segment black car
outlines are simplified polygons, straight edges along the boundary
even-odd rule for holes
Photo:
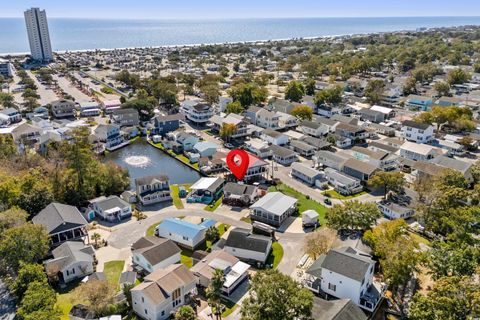
[[[324,203],[328,205],[332,205],[332,201],[330,199],[326,198],[324,201]]]

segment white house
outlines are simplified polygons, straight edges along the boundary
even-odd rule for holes
[[[91,201],[92,207],[96,215],[103,219],[111,222],[120,221],[131,216],[132,212],[131,205],[117,196],[113,195],[108,197],[102,197],[95,199]]]
[[[277,113],[261,108],[255,115],[256,119],[256,123],[255,124],[260,127],[267,129],[278,130],[280,127],[279,123],[280,121],[280,117]]]
[[[434,158],[436,156],[442,154],[442,151],[430,145],[413,143],[413,142],[406,141],[400,148],[400,155],[405,158],[412,160],[419,161],[427,161]]]
[[[132,254],[132,264],[136,271],[150,273],[160,269],[164,269],[173,264],[180,263],[180,259],[181,249],[172,241],[167,239],[154,236],[147,236],[141,238],[131,245]]]
[[[166,218],[155,228],[155,233],[157,236],[172,240],[179,245],[190,249],[194,249],[205,241],[205,234],[208,228],[214,226],[216,222],[208,219],[199,224],[192,223],[178,219],[172,218]]]
[[[266,129],[262,132],[261,137],[261,139],[267,143],[280,146],[288,144],[289,140],[288,136],[277,131],[275,131],[270,129]]]
[[[332,168],[325,168],[324,170],[325,176],[328,181],[334,188],[337,192],[343,195],[349,195],[357,193],[363,191],[363,187],[360,180],[338,171]]]
[[[243,180],[243,181],[248,182],[254,182],[261,181],[265,179],[265,176],[268,170],[268,166],[269,164],[263,160],[249,153],[248,152],[249,159],[249,163],[247,171]]]
[[[76,241],[67,241],[56,248],[52,250],[53,258],[45,261],[44,264],[47,274],[51,279],[56,278],[58,279],[60,283],[67,283],[79,278],[82,278],[94,272],[95,253],[94,248],[90,245],[86,245],[82,242]]]
[[[377,205],[383,215],[390,219],[406,219],[410,217],[414,214],[414,210],[411,208],[407,207],[403,205],[388,201],[380,201]]]
[[[236,228],[230,231],[223,248],[226,252],[244,261],[252,263],[259,263],[263,265],[265,264],[271,251],[272,243],[272,239],[269,237],[252,233],[251,230],[239,228]]]
[[[434,138],[434,128],[432,125],[420,123],[408,120],[402,123],[401,132],[402,130],[402,135],[406,140],[411,141],[418,143],[427,143],[431,142]]]
[[[306,272],[307,277],[306,280],[307,287],[312,291],[318,293],[321,291],[331,296],[341,299],[350,299],[358,306],[368,311],[373,311],[381,299],[384,290],[380,284],[374,283],[373,278],[375,263],[370,256],[358,250],[351,247],[344,247],[337,249],[333,249],[316,260]]]
[[[170,194],[169,179],[166,175],[159,174],[157,175],[148,176],[135,179],[136,192],[138,199],[142,205],[148,205],[166,201],[170,201],[172,198]]]
[[[325,118],[319,118],[315,121],[302,121],[300,125],[300,130],[304,133],[314,137],[321,137],[335,131],[335,127],[337,123],[336,121]]]
[[[343,164],[349,159],[346,155],[342,155],[338,152],[334,153],[329,151],[321,150],[315,154],[312,158],[318,166],[329,167],[334,169],[338,171],[341,171],[343,167]]]
[[[57,118],[61,118],[74,117],[75,115],[75,104],[73,101],[69,100],[61,99],[62,100],[58,100],[51,103],[51,111],[54,117]]]
[[[152,273],[144,278],[144,282],[131,289],[132,303],[133,310],[140,318],[148,320],[161,320],[170,319],[171,313],[173,313],[181,306],[189,302],[192,296],[196,294],[196,277],[182,264],[174,264],[164,269],[160,269]]]
[[[294,151],[290,149],[280,146],[275,145],[271,145],[269,148],[273,160],[278,163],[285,166],[288,166],[294,162],[297,161],[297,153]]]
[[[206,124],[210,119],[214,113],[213,107],[209,105],[204,103],[200,103],[197,101],[186,101],[181,104],[179,112],[185,115],[186,119],[197,124]]]
[[[326,183],[327,182],[324,178],[324,175],[320,171],[316,170],[305,164],[297,162],[291,164],[291,176],[301,180],[305,183],[311,186],[318,184],[320,186],[322,181]]]
[[[270,155],[270,151],[268,143],[259,139],[255,138],[245,142],[246,148],[249,151],[258,157],[263,159],[269,157]]]
[[[297,199],[283,194],[280,192],[270,192],[261,198],[250,207],[251,211],[250,216],[252,220],[258,221],[272,225],[278,227],[296,210]]]

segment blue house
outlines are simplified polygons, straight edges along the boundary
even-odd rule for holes
[[[196,224],[175,218],[167,218],[156,227],[155,232],[157,236],[172,240],[181,246],[193,250],[200,245],[205,242],[205,238],[206,230],[215,225],[216,221],[208,219],[199,224]]]
[[[406,101],[406,105],[410,108],[417,110],[425,111],[430,110],[433,104],[433,102],[432,98],[423,96],[415,95],[409,95]]]
[[[158,135],[162,135],[162,136],[170,132],[172,132],[178,129],[180,125],[180,120],[182,116],[178,114],[173,114],[175,115],[156,116],[154,119],[154,126],[153,133]]]
[[[212,142],[199,142],[194,145],[193,151],[197,153],[202,157],[212,157],[217,151],[220,147],[219,145]]]

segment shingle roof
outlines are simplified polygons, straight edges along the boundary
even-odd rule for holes
[[[281,146],[275,145],[271,145],[269,148],[270,151],[275,155],[283,158],[291,156],[297,154],[292,150]]]
[[[94,201],[101,210],[105,211],[114,208],[124,208],[129,206],[129,204],[128,203],[117,196],[113,195],[110,196],[104,199],[96,201]]]
[[[224,246],[258,252],[264,253],[268,250],[269,245],[272,241],[270,237],[260,235],[252,234],[250,230],[240,228],[236,228],[231,230],[226,241]]]
[[[156,180],[164,182],[169,180],[169,177],[165,175],[161,174],[159,174],[155,175],[147,176],[135,179],[135,184],[138,185],[144,185],[151,184]]]
[[[376,263],[368,257],[364,255],[359,251],[350,247],[344,247],[342,248],[330,250],[327,254],[323,255],[316,261],[312,265],[306,272],[317,277],[321,276],[321,270],[322,268],[342,275],[359,282],[363,280],[370,266]]]
[[[51,203],[45,208],[36,215],[34,216],[32,220],[34,224],[40,224],[45,226],[46,230],[50,233],[54,231],[58,232],[70,229],[74,227],[82,226],[87,225],[87,222],[76,207],[68,205],[57,203]]]
[[[153,266],[167,259],[176,254],[181,252],[181,249],[172,241],[168,239],[161,238],[153,236],[147,237],[142,237],[131,246],[135,253],[139,253]]]
[[[344,167],[346,167],[351,168],[366,174],[371,174],[378,169],[377,167],[366,162],[363,162],[359,160],[355,159],[349,159],[344,163]]]
[[[260,208],[273,214],[277,215],[281,215],[291,207],[297,203],[297,199],[286,195],[280,192],[269,192],[252,205],[251,208]]]
[[[230,193],[236,195],[253,195],[257,187],[249,185],[244,184],[240,184],[232,182],[228,182],[224,187],[224,192],[226,193]]]
[[[325,300],[315,296],[313,301],[312,318],[315,320],[367,320],[368,317],[366,315],[358,306],[349,299],[331,300]]]
[[[405,126],[411,127],[419,129],[424,130],[428,129],[430,126],[429,124],[422,123],[409,120],[404,120],[406,121],[403,121],[402,125]]]

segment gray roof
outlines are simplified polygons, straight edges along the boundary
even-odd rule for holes
[[[271,129],[267,129],[263,130],[262,134],[275,138],[277,138],[283,135],[285,135],[280,132],[276,131],[275,131]]]
[[[364,278],[368,270],[375,262],[370,257],[359,251],[351,247],[345,247],[337,249],[331,249],[328,253],[321,256],[312,265],[312,266],[305,272],[318,278],[321,277],[321,268],[337,273],[354,280],[361,282]]]
[[[137,186],[140,185],[144,185],[151,184],[157,180],[162,182],[170,180],[169,179],[169,177],[165,175],[161,174],[156,174],[158,175],[152,175],[139,178],[135,179],[135,183]]]
[[[225,193],[230,193],[236,195],[253,195],[257,189],[257,187],[249,185],[244,184],[240,184],[232,182],[228,182],[224,187],[223,189]]]
[[[290,143],[291,146],[304,151],[314,150],[317,149],[313,146],[307,143],[297,140],[292,140]]]
[[[313,178],[321,175],[321,172],[312,168],[309,166],[302,163],[296,162],[291,165],[292,170],[294,170],[303,174],[308,177]]]
[[[409,120],[405,120],[407,121],[403,121],[402,125],[405,126],[411,127],[423,130],[425,130],[430,127],[430,126],[431,125],[422,123]]]
[[[275,155],[283,158],[291,156],[297,154],[292,150],[281,146],[275,145],[271,145],[268,149]]]
[[[322,124],[317,122],[305,120],[301,122],[300,125],[303,126],[313,129],[316,129],[320,127],[321,125]]]
[[[368,317],[366,315],[356,304],[349,299],[331,300],[325,300],[315,296],[313,301],[312,318],[315,320],[367,320]]]
[[[431,162],[443,167],[451,169],[464,173],[469,170],[472,166],[473,164],[471,163],[456,159],[447,157],[442,155],[440,155],[431,160]]]
[[[121,208],[128,207],[130,203],[128,203],[117,196],[113,195],[112,195],[108,197],[97,201],[94,201],[101,210],[105,211],[116,207]]]
[[[45,226],[47,232],[52,233],[56,233],[67,230],[77,227],[87,225],[87,221],[85,219],[76,207],[68,205],[57,203],[51,203],[37,214],[33,217],[32,222],[35,224],[40,224]]]
[[[231,230],[226,241],[224,246],[242,249],[257,252],[266,253],[270,243],[272,242],[271,238],[261,235],[252,234],[250,230],[240,228],[236,228]]]
[[[329,151],[321,150],[314,155],[318,158],[324,158],[340,164],[341,163],[347,160],[348,158],[343,156],[338,153],[334,153]]]
[[[344,168],[346,167],[351,168],[355,170],[369,175],[379,169],[377,167],[366,162],[363,162],[359,160],[355,159],[348,159],[344,164]]]
[[[140,254],[153,266],[167,259],[176,254],[181,252],[181,249],[171,240],[154,236],[146,236],[148,237],[143,237],[138,240],[131,247],[134,251],[132,252]]]
[[[126,272],[122,272],[119,279],[119,284],[135,284],[135,282],[137,277],[137,273],[133,271],[124,271]]]
[[[320,139],[315,137],[309,136],[304,136],[301,140],[308,144],[313,146],[318,149],[323,149],[328,147],[331,146],[331,143],[330,143],[324,139]]]
[[[275,215],[280,216],[291,207],[297,203],[297,199],[286,195],[280,192],[269,192],[252,205],[251,208],[259,208],[264,210]]]
[[[93,247],[90,245],[86,246],[83,242],[71,241],[67,241],[62,244],[53,250],[52,249],[52,254],[54,258],[46,261],[45,263],[47,268],[54,265],[60,270],[67,267],[76,262],[89,262],[93,263],[95,253]]]
[[[368,144],[369,147],[373,147],[386,151],[390,153],[394,153],[398,151],[400,149],[380,142],[374,141],[372,141],[368,143]]]

